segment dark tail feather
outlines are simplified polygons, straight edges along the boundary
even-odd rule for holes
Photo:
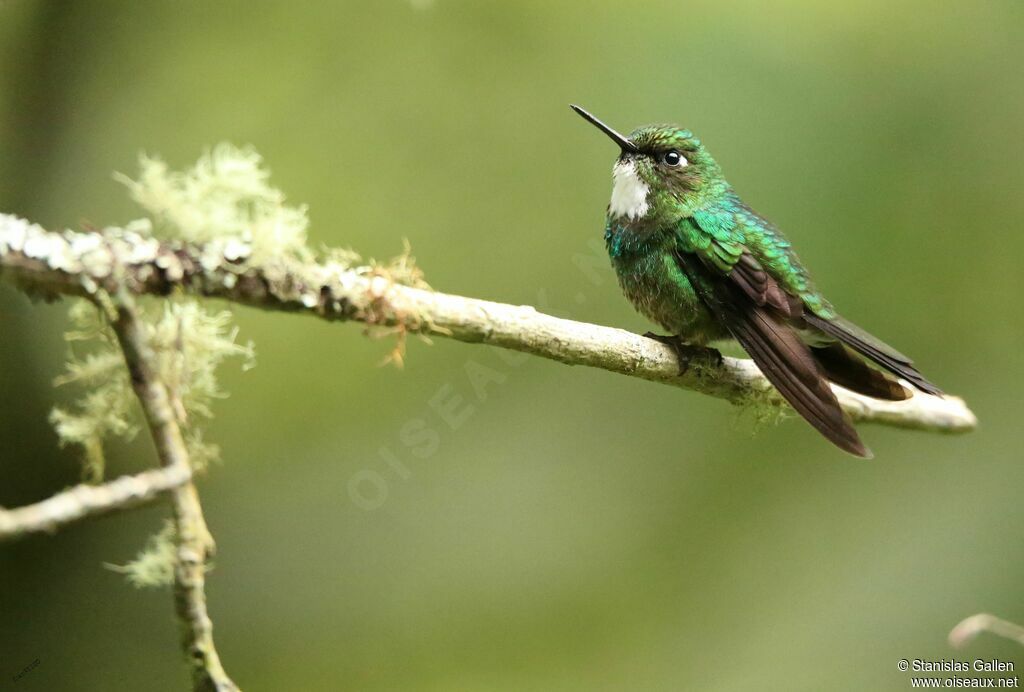
[[[923,376],[914,366],[909,358],[846,320],[838,317],[831,320],[821,318],[807,311],[804,315],[804,320],[811,326],[838,340],[893,374],[906,380],[919,390],[932,395],[941,395],[942,391]]]
[[[779,322],[761,308],[757,307],[747,312],[734,312],[727,324],[740,345],[749,353],[766,377],[802,417],[838,447],[856,456],[869,458],[873,455],[863,444],[849,419],[842,410],[827,380],[823,377],[811,352],[792,328]]]
[[[812,352],[818,363],[832,382],[852,391],[875,398],[894,401],[909,399],[912,393],[881,371],[870,366],[861,358],[853,353],[840,342],[821,347],[812,347]]]
[[[803,418],[835,445],[853,455],[869,458],[873,455],[861,441],[849,418],[843,411],[821,369],[808,347],[792,327],[744,294],[741,289],[710,272],[695,255],[682,252],[675,254],[678,262],[711,312],[725,324],[733,336],[753,359],[768,380]]]

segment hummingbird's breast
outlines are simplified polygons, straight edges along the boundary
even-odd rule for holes
[[[648,228],[643,224],[628,223],[609,214],[605,236],[607,248],[622,291],[639,312],[674,335],[678,335],[690,343],[700,344],[729,337],[728,333],[707,309],[675,258],[675,236],[671,231]]]

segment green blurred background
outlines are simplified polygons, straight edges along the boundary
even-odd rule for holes
[[[351,246],[375,258],[396,255],[407,237],[433,287],[640,331],[650,328],[623,300],[598,249],[615,148],[566,107],[578,101],[623,130],[651,121],[679,121],[700,134],[745,199],[784,228],[825,290],[848,316],[912,355],[930,378],[967,399],[982,420],[977,433],[954,438],[871,427],[862,431],[878,458],[869,462],[843,456],[799,421],[760,431],[719,401],[610,374],[532,359],[512,363],[495,350],[450,342],[411,343],[405,370],[377,367],[390,342],[365,339],[359,327],[238,309],[241,338],[255,341],[259,367],[223,369],[230,400],[220,403],[208,436],[222,446],[224,461],[200,485],[220,553],[207,585],[219,648],[231,675],[246,690],[909,690],[899,658],[997,657],[1024,664],[1021,647],[986,636],[958,655],[944,641],[952,624],[980,610],[1024,622],[1021,308],[1024,199],[1024,6],[1017,0],[976,2],[507,2],[365,0],[361,2],[6,2],[0,3],[0,208],[55,228],[123,222],[139,215],[110,172],[134,173],[138,151],[158,153],[179,168],[222,139],[259,148],[292,202],[310,204],[313,243]],[[0,547],[0,689],[37,657],[41,664],[15,684],[25,690],[179,690],[188,685],[168,591],[135,591],[101,563],[126,561],[160,525],[167,509],[157,506]],[[42,499],[79,478],[74,452],[58,449],[46,413],[69,395],[50,386],[64,363],[65,305],[34,305],[5,284],[0,292],[0,506]],[[419,419],[439,436],[436,452],[419,459],[404,443],[403,427]],[[474,407],[455,431],[429,405],[438,392]],[[115,455],[111,474],[152,465],[145,443]],[[502,373],[480,401],[467,375],[481,365]]]

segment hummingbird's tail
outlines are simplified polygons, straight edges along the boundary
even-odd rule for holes
[[[942,396],[942,390],[928,380],[915,368],[911,359],[843,318],[824,319],[808,311],[803,314],[803,319],[812,327],[834,338],[887,371],[909,382],[916,388],[928,394]],[[879,395],[862,392],[872,396]],[[862,391],[852,387],[847,387],[858,391]],[[836,381],[843,386],[847,385]]]
[[[818,360],[801,338],[797,331],[777,317],[759,306],[748,310],[731,312],[726,322],[731,333],[752,358],[767,378],[802,417],[836,446],[853,455],[871,459],[874,455],[862,442],[850,419],[842,409]]]
[[[802,417],[837,447],[856,456],[870,459],[873,455],[860,439],[850,419],[842,409],[818,360],[785,315],[767,303],[761,304],[750,300],[742,287],[715,274],[695,255],[688,253],[677,253],[676,257],[708,309],[718,317],[737,341],[752,358],[769,381]]]
[[[900,384],[892,375],[870,366],[863,358],[841,343],[835,342],[825,346],[811,346],[811,351],[822,370],[830,381],[847,389],[870,397],[892,401],[906,400],[911,397],[911,392]]]

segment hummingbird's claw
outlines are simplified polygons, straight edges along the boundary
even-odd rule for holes
[[[721,352],[716,349],[686,343],[679,335],[661,335],[648,331],[642,336],[655,340],[672,348],[677,357],[679,365],[679,375],[683,376],[687,373],[691,365],[695,364],[699,366],[716,368],[722,365],[723,359]]]

